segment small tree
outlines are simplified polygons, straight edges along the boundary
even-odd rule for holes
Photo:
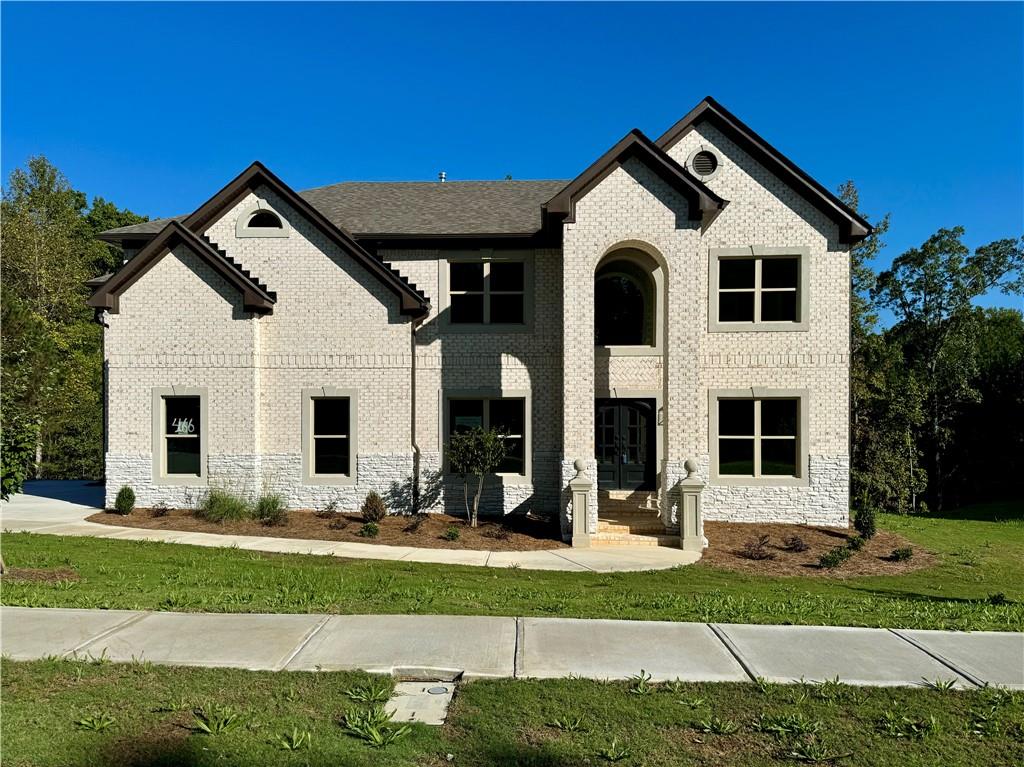
[[[495,472],[507,455],[505,435],[496,429],[484,430],[478,426],[467,431],[456,433],[451,436],[446,447],[446,453],[450,468],[453,472],[459,474],[463,481],[466,511],[471,527],[477,527],[480,499],[483,493],[485,477]],[[471,507],[468,492],[470,474],[478,477],[477,489]]]

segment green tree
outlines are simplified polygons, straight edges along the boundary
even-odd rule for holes
[[[462,478],[463,482],[466,511],[471,527],[477,527],[480,500],[484,489],[485,476],[495,472],[507,456],[507,447],[504,433],[494,429],[485,430],[479,427],[452,434],[446,446],[446,454],[451,470]],[[478,477],[477,488],[471,506],[469,496],[469,478],[472,474]]]
[[[1000,240],[978,248],[972,254],[962,242],[963,227],[938,230],[920,248],[912,248],[895,259],[890,268],[879,275],[871,296],[879,306],[891,310],[898,321],[888,333],[902,345],[906,365],[914,372],[922,394],[924,410],[923,445],[926,461],[929,500],[936,510],[942,509],[947,467],[945,461],[952,435],[951,425],[965,404],[978,401],[979,395],[973,384],[976,371],[976,353],[979,325],[971,301],[993,290],[999,290],[1006,294],[1019,294],[1024,286],[1024,238]]]
[[[44,157],[38,156],[11,172],[0,207],[3,224],[0,234],[3,321],[2,342],[4,349],[2,373],[4,445],[23,445],[29,434],[35,439],[31,468],[37,475],[58,478],[97,478],[103,473],[102,333],[85,301],[89,293],[84,281],[120,262],[119,250],[96,239],[97,231],[145,220],[98,197],[89,208],[84,194],[72,188],[66,177]],[[26,384],[25,370],[34,371]],[[20,456],[13,465],[22,466]]]

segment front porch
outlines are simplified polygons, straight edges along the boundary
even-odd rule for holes
[[[591,545],[596,547],[613,546],[655,546],[680,547],[679,534],[668,531],[662,520],[656,490],[611,490],[599,489],[597,499],[597,532],[591,537]]]

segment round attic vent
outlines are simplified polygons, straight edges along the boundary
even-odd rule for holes
[[[691,168],[696,175],[703,177],[711,176],[717,170],[718,164],[718,158],[712,151],[702,150],[694,154],[691,160]]]

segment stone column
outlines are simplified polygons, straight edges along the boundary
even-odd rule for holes
[[[576,459],[574,463],[576,474],[569,484],[571,499],[572,527],[572,536],[571,545],[575,548],[584,548],[590,546],[589,520],[590,512],[590,495],[593,485],[590,479],[584,473],[587,463],[582,459]]]
[[[684,550],[689,551],[702,552],[704,545],[703,525],[701,503],[701,494],[706,484],[697,476],[698,465],[692,458],[686,460],[684,464],[687,476],[679,482],[681,494],[679,512],[680,538],[680,547]]]

